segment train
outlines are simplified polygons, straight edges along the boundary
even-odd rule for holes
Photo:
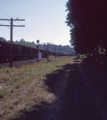
[[[48,51],[48,54],[46,50],[39,49],[26,46],[22,45],[14,44],[12,44],[12,49],[13,53],[12,51],[12,57],[13,61],[23,60],[30,59],[37,59],[38,57],[38,50],[39,50],[41,54],[42,52],[42,57],[44,58],[48,57],[46,56],[49,55],[56,56],[56,52],[54,52]],[[11,61],[10,60],[10,43],[5,41],[0,41],[0,63],[7,62]],[[57,54],[58,56],[58,53]]]

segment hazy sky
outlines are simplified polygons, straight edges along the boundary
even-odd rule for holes
[[[11,17],[15,19],[16,18],[23,18],[26,20],[24,21],[16,21],[15,20],[14,25],[25,25],[25,27],[14,27],[13,32],[13,40],[19,40],[23,38],[24,39],[27,41],[32,41],[36,42],[37,39],[39,39],[41,43],[44,43],[49,42],[55,44],[70,45],[69,41],[70,39],[69,27],[65,24],[67,12],[65,12],[66,8],[66,4],[67,0],[0,0],[0,18],[11,18]],[[8,40],[10,40],[10,28],[8,27],[4,27],[0,26],[0,37],[3,37],[7,39]],[[0,24],[4,24],[9,25],[10,23],[6,21],[1,21],[0,19]]]

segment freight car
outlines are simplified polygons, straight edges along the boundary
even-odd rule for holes
[[[38,56],[38,49],[34,48],[21,45],[13,44],[13,61],[20,60],[30,59],[34,59],[35,57],[35,60]],[[10,43],[8,42],[0,41],[0,62],[6,62],[10,61]],[[47,51],[46,50],[42,50],[40,49],[41,54],[42,52],[42,57],[47,57]],[[53,55],[56,53],[52,52],[49,51],[48,53],[49,55]]]
[[[38,49],[26,46],[15,44],[13,44],[13,61],[21,60],[32,59],[37,59],[38,55]],[[0,41],[0,62],[9,62],[10,60],[10,43],[8,42]],[[39,49],[39,50],[42,54],[42,57],[45,58],[48,56],[46,55],[51,55],[56,56],[56,53],[54,52],[48,51],[48,54],[46,50]]]

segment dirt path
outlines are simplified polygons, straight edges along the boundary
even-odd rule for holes
[[[48,105],[50,108],[45,111],[43,117],[42,116],[41,120],[60,120],[59,115],[62,114],[61,111],[63,104],[63,100],[65,92],[65,90],[69,80],[69,76],[71,68],[71,65],[73,62],[72,60],[71,64],[69,64],[65,65],[63,68],[63,70],[59,70],[58,73],[59,74],[53,75],[49,75],[51,76],[51,80],[49,76],[49,80],[47,80],[47,84],[50,88],[50,92],[55,94],[55,95],[57,98],[58,99],[54,102],[50,104],[48,104]],[[45,106],[46,108],[47,106],[47,105]]]
[[[99,90],[95,90],[94,85],[93,79],[87,74],[86,69],[86,68],[84,69],[79,62],[75,62],[72,64],[66,65],[66,67],[64,67],[64,71],[59,73],[59,75],[53,77],[57,80],[57,81],[54,87],[53,88],[55,89],[54,93],[58,98],[58,99],[55,103],[50,105],[55,106],[49,111],[45,112],[45,117],[44,115],[43,120],[107,120],[107,107],[106,103],[107,103],[105,99],[101,99],[106,97],[104,92],[102,97],[100,92],[99,94]]]
[[[44,102],[39,105],[41,106],[35,106],[35,110],[30,112],[26,112],[24,116],[24,117],[16,119],[14,120],[60,120],[60,114],[62,114],[61,112],[63,104],[64,94],[65,96],[65,91],[69,81],[69,77],[71,69],[71,67],[73,63],[73,61],[70,61],[70,64],[67,64],[62,67],[62,69],[56,70],[51,74],[49,74],[46,76],[46,80],[44,80],[44,81],[48,88],[48,92],[52,95],[52,94],[57,98],[54,100],[53,101],[51,96],[50,95],[49,102]],[[47,97],[49,97],[48,94]]]
[[[46,83],[49,88],[49,92],[54,94],[55,95],[57,99],[53,102],[47,103],[41,103],[41,106],[39,107],[39,111],[34,111],[31,113],[27,113],[27,118],[19,120],[107,120],[107,95],[106,91],[100,92],[102,91],[96,88],[95,87],[97,83],[98,82],[93,81],[92,76],[89,75],[86,70],[87,69],[86,67],[82,67],[81,63],[71,61],[71,64],[66,64],[68,65],[63,66],[63,69],[56,72],[55,74],[49,75],[47,77]]]
[[[72,67],[73,70],[71,71],[69,79],[69,82],[66,89],[63,101],[63,104],[60,115],[59,120],[107,120],[107,112],[106,103],[104,107],[104,105],[105,101],[101,101],[100,97],[101,97],[97,91],[94,91],[94,89],[91,80],[90,76],[87,76],[86,72],[81,68],[80,64],[75,62]]]

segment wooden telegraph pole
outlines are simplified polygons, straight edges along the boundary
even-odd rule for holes
[[[12,65],[13,61],[13,19],[11,17],[11,21],[10,32],[10,67],[14,66]]]
[[[0,20],[5,21],[10,21],[10,25],[4,25],[0,24],[0,26],[5,26],[10,27],[10,67],[14,66],[13,65],[13,27],[25,27],[25,25],[13,25],[13,21],[25,21],[25,19],[18,19],[20,18],[15,19],[11,18],[12,19],[0,19]]]

